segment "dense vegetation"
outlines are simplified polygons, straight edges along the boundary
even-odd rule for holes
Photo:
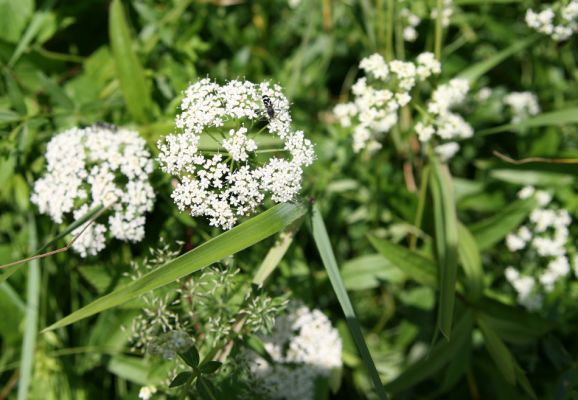
[[[69,1],[0,0],[0,399],[184,399],[386,399],[571,399],[578,398],[578,367],[573,356],[578,350],[578,250],[574,242],[578,212],[575,178],[578,172],[578,0],[543,2],[524,0],[245,0],[155,0]]]

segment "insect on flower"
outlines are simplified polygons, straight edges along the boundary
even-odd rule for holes
[[[264,95],[262,97],[263,103],[269,119],[270,119],[274,118],[275,114],[275,112],[271,101],[269,97],[270,96]]]

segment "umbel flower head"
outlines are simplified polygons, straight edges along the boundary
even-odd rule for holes
[[[359,78],[352,88],[354,98],[352,102],[337,105],[333,111],[343,128],[353,127],[353,151],[358,152],[365,149],[371,152],[381,148],[379,140],[383,135],[391,130],[398,120],[398,110],[408,104],[411,100],[410,92],[417,82],[424,81],[432,75],[441,73],[441,66],[432,53],[425,52],[419,55],[415,63],[396,60],[387,63],[382,56],[376,53],[361,60],[359,67],[366,72],[366,76]]]
[[[240,217],[252,213],[265,199],[268,194],[274,202],[284,202],[292,200],[300,191],[303,167],[310,165],[314,158],[313,145],[302,132],[292,130],[288,99],[283,94],[280,87],[266,82],[258,84],[247,81],[233,80],[221,85],[209,79],[202,79],[189,87],[181,104],[181,112],[175,120],[179,133],[168,135],[158,143],[161,168],[180,179],[171,195],[180,211],[187,211],[193,216],[206,216],[212,225],[230,229]],[[271,150],[260,150],[256,137],[259,132],[280,143],[278,155],[267,157]],[[200,142],[204,139],[212,140],[217,146],[209,150],[202,150]]]
[[[252,352],[247,354],[250,378],[254,383],[253,388],[265,398],[292,400],[313,400],[315,393],[315,381],[319,378],[328,378],[332,370],[341,368],[342,364],[341,358],[342,344],[338,331],[332,326],[330,321],[321,311],[316,309],[312,310],[307,307],[296,303],[292,303],[287,314],[277,318],[272,333],[268,336],[262,338],[265,348],[275,363],[271,364],[264,359]]]
[[[49,215],[55,223],[72,222],[84,216],[89,211],[98,206],[109,207],[108,225],[97,221],[91,224],[73,244],[73,249],[83,257],[96,254],[104,248],[107,236],[125,241],[139,242],[144,236],[145,213],[152,210],[155,196],[149,181],[149,176],[153,169],[153,164],[145,141],[134,131],[102,125],[95,125],[84,129],[74,128],[61,133],[52,138],[47,147],[46,156],[47,166],[45,175],[35,182],[31,201],[38,206],[40,213]],[[85,227],[81,226],[72,232],[73,236],[79,234]]]

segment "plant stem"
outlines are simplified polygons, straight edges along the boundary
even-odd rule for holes
[[[441,62],[442,43],[443,29],[442,21],[443,15],[443,0],[437,0],[437,16],[435,26],[435,57]]]
[[[389,62],[394,59],[394,47],[393,43],[394,25],[394,14],[395,0],[387,0],[387,10],[386,33],[386,58]]]
[[[429,180],[429,176],[430,168],[427,164],[422,170],[419,195],[418,202],[418,207],[416,213],[415,227],[416,231],[420,229],[421,227],[425,205],[427,194],[427,189]],[[417,231],[413,233],[410,239],[410,249],[415,251],[417,243]]]

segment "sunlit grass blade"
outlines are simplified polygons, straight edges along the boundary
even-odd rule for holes
[[[466,295],[473,301],[479,300],[482,295],[484,287],[484,277],[480,253],[474,237],[464,225],[458,224],[458,230],[459,234],[458,249],[459,258],[465,274]]]
[[[470,231],[473,235],[480,251],[488,249],[505,238],[506,236],[517,228],[537,205],[536,200],[532,198],[529,199],[519,200],[511,204],[498,213],[488,218],[470,226]]]
[[[109,31],[111,47],[122,92],[127,108],[136,120],[142,122],[148,120],[151,107],[151,99],[150,90],[146,80],[144,70],[133,47],[134,41],[131,36],[127,20],[120,0],[113,0],[110,6],[109,17]]]
[[[535,41],[539,36],[535,35],[520,41],[516,41],[510,46],[494,55],[475,64],[461,72],[458,76],[458,78],[466,79],[472,82],[474,82],[489,71],[511,56],[527,47]]]
[[[263,260],[256,272],[253,279],[253,284],[261,286],[269,275],[270,275],[279,264],[285,254],[292,243],[295,235],[301,226],[303,220],[300,219],[279,233],[279,237],[273,247],[269,251]]]
[[[32,260],[27,271],[28,275],[27,282],[27,302],[26,306],[24,335],[22,345],[21,358],[17,399],[24,400],[28,398],[28,393],[34,367],[36,345],[36,341],[38,333],[38,312],[40,292],[40,269],[39,260]],[[29,248],[33,251],[37,246],[37,235],[35,218],[32,212],[28,218],[29,240]]]
[[[358,351],[373,382],[377,394],[380,399],[387,399],[388,397],[382,384],[371,355],[368,349],[358,320],[340,275],[339,270],[332,247],[324,222],[316,205],[312,209],[312,232],[315,243],[328,274],[332,286],[337,298],[346,317],[346,321]]]
[[[452,360],[458,352],[462,351],[471,339],[473,320],[471,313],[467,312],[457,323],[451,340],[439,342],[433,349],[428,356],[423,358],[407,368],[405,371],[394,380],[386,385],[386,389],[394,393],[398,393],[411,387],[429,377],[437,372]]]
[[[438,323],[441,333],[449,340],[451,334],[454,309],[458,254],[458,226],[454,196],[450,172],[446,165],[442,165],[433,158],[432,167],[431,191],[433,199],[433,205],[435,240],[439,270],[439,296]]]
[[[506,124],[480,131],[480,135],[488,135],[511,131],[515,131],[522,128],[529,128],[551,126],[558,126],[569,125],[578,123],[578,108],[567,108],[569,109],[558,110],[542,113],[532,117],[525,118],[517,124]]]
[[[260,214],[230,230],[204,243],[198,247],[119,289],[94,301],[81,309],[76,311],[45,329],[50,330],[62,327],[124,303],[152,290],[166,285],[255,244],[281,230],[303,216],[306,212],[306,208],[301,204],[284,203],[276,206]]]
[[[438,284],[438,279],[436,270],[436,266],[434,262],[404,247],[369,235],[369,240],[373,246],[386,260],[409,276],[412,279],[424,285],[436,288]]]

